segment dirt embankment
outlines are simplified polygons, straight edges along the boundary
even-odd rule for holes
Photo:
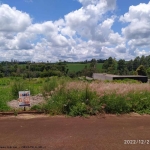
[[[39,95],[31,96],[30,97],[30,101],[31,107],[35,105],[45,103],[45,100],[43,96],[41,95],[43,94],[37,94]],[[7,103],[8,105],[9,106],[13,109],[19,109],[20,108],[19,105],[18,100],[13,100]]]

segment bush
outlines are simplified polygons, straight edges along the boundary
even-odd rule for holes
[[[82,116],[88,114],[95,114],[95,108],[97,112],[98,111],[99,111],[101,107],[100,103],[98,100],[98,98],[95,92],[91,91],[87,86],[86,88],[82,90],[72,89],[67,90],[66,91],[65,86],[63,86],[53,95],[52,96],[44,106],[45,113],[46,112],[52,114],[52,115],[65,114],[73,116]]]
[[[2,86],[6,86],[10,84],[10,80],[6,78],[2,78],[1,80],[0,78],[0,85]]]
[[[8,107],[6,102],[5,101],[1,101],[0,99],[0,112],[6,111],[10,110],[10,107]],[[0,98],[1,100],[1,96]]]
[[[15,81],[11,86],[12,98],[16,99],[17,97],[18,99],[18,95],[20,94],[18,94],[20,90],[21,91],[27,90],[25,88],[25,86],[23,82],[17,82]]]
[[[128,78],[121,80],[114,80],[111,82],[118,83],[132,83],[130,84],[135,83],[140,83],[140,81],[132,79],[126,79]]]
[[[73,106],[72,107],[70,110],[69,115],[72,116],[85,116],[83,115],[88,114],[87,107],[85,103],[77,102],[79,103],[75,103],[77,104]]]
[[[30,83],[26,83],[23,81],[21,81],[17,82],[19,81],[14,81],[11,86],[11,94],[13,99],[17,99],[19,96],[19,91],[26,91],[26,90],[30,91],[30,94],[34,95],[36,92],[34,88],[34,85],[30,85]]]
[[[107,94],[106,96],[106,94],[102,97],[100,99],[102,106],[104,103],[106,107],[105,108],[106,113],[116,113],[116,114],[133,112],[142,113],[150,113],[150,93],[146,91],[144,92],[135,92],[129,93],[125,95],[118,95],[115,93],[109,95]]]
[[[35,105],[31,107],[31,110],[35,110],[40,112],[41,110],[42,112],[42,106],[40,105]]]
[[[4,77],[4,73],[1,73],[0,71],[0,78],[3,78]]]
[[[105,108],[106,113],[114,113],[112,114],[116,113],[120,113],[118,114],[123,113],[129,113],[130,111],[130,104],[129,106],[124,97],[125,96],[119,95],[118,95],[115,93],[114,93],[110,95],[104,95],[103,98],[102,96],[100,100],[103,105],[104,103],[106,107]]]
[[[42,89],[42,93],[45,97],[48,92],[50,95],[50,92],[56,90],[54,89],[58,86],[58,82],[57,79],[58,81],[57,77],[54,77],[50,78],[46,78],[45,83],[43,85]]]

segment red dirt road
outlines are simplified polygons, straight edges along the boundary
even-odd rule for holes
[[[16,150],[138,150],[150,150],[150,116],[120,116],[106,115],[106,118],[99,118],[95,117],[85,118],[78,117],[74,118],[68,117],[69,118],[63,117],[50,117],[40,116],[36,117],[32,116],[16,117],[0,117],[0,150],[5,150],[9,149]],[[130,144],[126,144],[126,140],[130,140]]]

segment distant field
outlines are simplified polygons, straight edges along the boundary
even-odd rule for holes
[[[73,72],[74,71],[75,72],[83,70],[85,67],[85,66],[89,67],[90,65],[90,63],[85,64],[75,63],[73,64],[67,64],[69,71],[69,72]],[[104,63],[97,63],[96,68],[100,70],[102,69],[102,64]]]

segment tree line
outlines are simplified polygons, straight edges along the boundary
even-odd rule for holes
[[[68,63],[74,63],[72,62],[63,61],[56,62],[58,63],[45,62],[41,62],[39,63],[27,61],[26,62],[12,61],[10,62],[6,61],[0,62],[0,77],[5,77],[10,76],[28,78],[32,77],[33,78],[41,77],[58,76],[68,76],[73,78],[76,77],[83,76],[87,76],[92,77],[93,72],[94,73],[106,73],[120,75],[146,75],[150,78],[150,55],[148,56],[144,56],[144,55],[140,57],[139,56],[132,60],[126,61],[123,59],[118,60],[118,62],[115,58],[109,57],[109,58],[105,60],[101,59],[96,60],[96,59],[87,60],[80,62],[74,62],[76,63],[86,64],[85,65],[84,69],[81,70],[76,72],[70,72],[68,67],[67,66]],[[102,68],[100,69],[96,68],[98,63],[102,63]]]
[[[109,57],[104,63],[102,68],[102,72],[111,73],[111,74],[124,75],[139,75],[150,76],[150,56],[144,56],[144,55],[140,57],[139,56],[137,57],[133,60],[126,61],[123,59],[121,59],[117,61],[116,60],[115,58]]]

